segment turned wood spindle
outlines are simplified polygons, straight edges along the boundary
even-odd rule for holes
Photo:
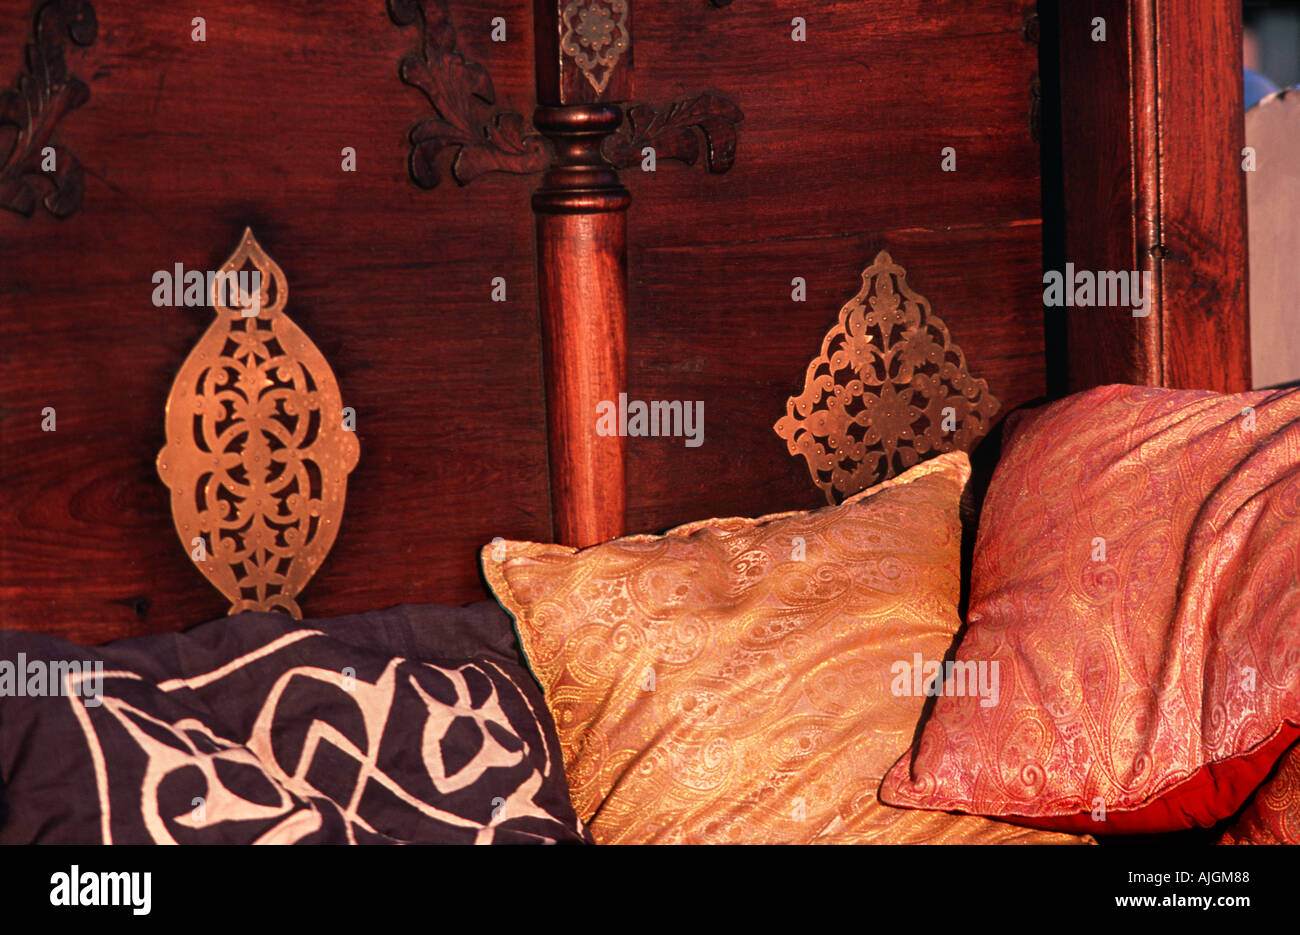
[[[602,143],[622,122],[622,110],[615,102],[629,99],[631,92],[631,37],[627,4],[604,0],[536,0],[538,106],[533,123],[553,143],[554,161],[533,198],[537,235],[540,302],[550,450],[552,510],[556,539],[568,545],[587,546],[625,533],[626,491],[626,438],[596,433],[598,407],[603,401],[615,404],[626,387],[626,213],[631,197],[600,152]],[[613,27],[590,33],[593,21]]]

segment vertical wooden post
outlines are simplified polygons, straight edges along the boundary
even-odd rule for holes
[[[626,439],[618,434],[597,434],[598,407],[603,403],[617,407],[626,386],[626,212],[631,197],[600,152],[602,141],[620,125],[623,111],[615,104],[631,96],[631,38],[628,0],[535,0],[538,102],[533,123],[553,143],[554,161],[532,201],[536,220],[540,302],[549,435],[552,509],[556,538],[565,545],[585,546],[624,534],[626,505]]]
[[[1152,274],[1147,317],[1134,318],[1127,309],[1073,309],[1067,322],[1071,391],[1113,381],[1237,392],[1251,387],[1245,224],[1245,181],[1241,166],[1244,129],[1242,116],[1241,3],[1229,0],[1104,0],[1083,4],[1059,2],[1059,24],[1066,259],[1085,270],[1140,270]]]

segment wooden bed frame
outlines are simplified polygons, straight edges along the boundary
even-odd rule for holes
[[[287,314],[289,287],[282,271],[247,228],[211,285],[214,320],[177,373],[166,407],[167,444],[157,457],[158,473],[170,491],[175,532],[198,569],[231,603],[228,612],[278,611],[302,618],[296,598],[329,553],[343,518],[348,476],[360,457],[351,408],[346,407],[329,362]],[[806,372],[803,391],[787,401],[787,412],[773,427],[793,455],[803,456],[814,483],[833,504],[941,452],[972,449],[988,432],[999,404],[985,383],[967,370],[964,354],[926,299],[908,287],[905,270],[882,251],[862,274],[862,290],[843,307]],[[617,534],[606,524],[622,518],[592,507],[610,500],[597,492],[623,489],[623,464],[601,456],[564,465],[566,482],[554,488],[556,517],[568,517],[570,540],[592,544]],[[584,394],[573,390],[552,398],[550,424],[570,454],[597,437]],[[620,340],[606,334],[597,353],[547,364],[576,387],[600,386],[611,357],[623,357]],[[258,289],[234,301],[221,284],[249,268],[257,274]]]
[[[312,5],[205,11],[211,40],[201,45],[133,0],[111,7],[82,0],[0,1],[0,35],[28,37],[0,47],[0,77],[17,76],[0,122],[0,231],[10,263],[0,278],[0,626],[49,630],[87,643],[186,626],[251,600],[296,610],[296,590],[324,563],[305,610],[316,617],[416,601],[460,604],[484,596],[473,555],[494,536],[584,544],[700,518],[809,507],[951,445],[967,447],[1014,407],[1102,382],[1136,382],[1237,391],[1250,385],[1239,107],[1240,8],[1226,1],[1107,0],[1108,42],[1092,41],[1092,11],[1050,2],[827,3],[798,16],[777,0],[648,4],[626,0],[380,0],[322,14]],[[356,419],[326,474],[348,489],[347,527],[330,546],[249,586],[226,578],[221,601],[189,566],[197,527],[182,527],[183,552],[153,462],[175,436],[159,416],[183,360],[213,321],[209,309],[161,308],[149,301],[154,270],[215,268],[248,226],[294,281],[293,319],[327,360]],[[835,360],[886,281],[925,339],[931,395],[891,403],[915,389]],[[1152,272],[1157,295],[1150,316],[1043,309],[1041,274],[1065,265]],[[706,444],[595,432],[596,413],[620,397],[702,403]],[[834,431],[818,433],[808,421],[832,399],[854,407]],[[902,334],[875,332],[861,347],[886,355]]]

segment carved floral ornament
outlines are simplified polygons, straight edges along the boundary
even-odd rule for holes
[[[170,490],[173,521],[183,545],[207,579],[231,601],[230,613],[279,610],[301,618],[295,598],[332,548],[342,517],[348,476],[359,459],[359,442],[345,422],[337,380],[321,352],[285,313],[289,287],[279,266],[264,252],[248,229],[220,272],[234,275],[248,266],[261,278],[257,295],[233,302],[217,276],[210,296],[215,318],[178,371],[166,405],[166,445],[156,458],[159,475]]]
[[[627,0],[570,0],[561,13],[560,24],[563,31],[561,38],[561,50],[574,61],[597,93],[603,93],[618,62],[630,46],[630,34],[627,23],[628,9]]]
[[[956,449],[970,450],[988,431],[1000,402],[988,392],[987,382],[970,374],[961,348],[953,342],[945,323],[931,311],[929,302],[906,285],[906,271],[882,250],[862,275],[862,290],[840,310],[838,322],[825,336],[820,355],[809,364],[802,393],[787,400],[787,413],[775,424],[776,433],[786,440],[790,454],[804,457],[814,483],[832,504],[897,474],[928,457]]]
[[[645,104],[634,104],[626,109],[626,120],[615,134],[606,139],[601,152],[617,168],[628,168],[640,164],[645,146],[653,146],[659,159],[675,159],[693,166],[699,158],[701,150],[699,138],[703,137],[705,162],[710,173],[725,173],[734,163],[737,144],[737,126],[745,117],[738,105],[721,95],[703,94],[676,101],[660,108]]]
[[[14,88],[0,92],[0,126],[14,126],[16,131],[9,151],[0,158],[0,207],[30,218],[39,198],[31,180],[42,176],[52,187],[41,201],[49,214],[63,219],[77,211],[83,201],[84,170],[74,155],[54,138],[54,131],[64,116],[90,99],[90,88],[69,69],[65,53],[65,39],[80,47],[89,47],[97,37],[98,25],[93,5],[87,0],[48,0],[36,8],[33,40],[24,49],[25,69]]]
[[[550,162],[543,136],[526,128],[524,118],[518,112],[495,107],[496,96],[491,76],[481,64],[464,58],[447,0],[387,0],[391,19],[399,26],[419,26],[421,39],[417,48],[401,58],[398,71],[403,82],[420,90],[434,110],[433,116],[420,120],[409,132],[411,149],[407,164],[412,181],[424,190],[436,187],[442,179],[442,153],[450,152],[450,175],[461,186],[489,172],[528,174],[540,171]]]
[[[421,91],[434,112],[414,125],[410,132],[409,175],[414,183],[425,190],[437,187],[447,173],[461,186],[489,173],[533,174],[544,170],[551,160],[547,141],[515,111],[497,107],[492,79],[484,66],[464,57],[447,0],[387,0],[391,18],[399,27],[418,26],[420,44],[399,61],[401,81]],[[697,164],[702,153],[709,172],[725,173],[735,160],[738,126],[744,115],[734,102],[716,93],[700,93],[663,104],[637,103],[626,106],[626,120],[603,144],[603,154],[616,168],[638,166],[646,146],[654,146],[658,159]],[[565,9],[564,30],[570,47],[564,52],[582,65],[586,79],[599,91],[606,87],[613,69],[630,44],[626,0],[573,0]]]

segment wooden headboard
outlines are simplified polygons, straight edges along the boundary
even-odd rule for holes
[[[0,489],[0,626],[44,629],[88,642],[188,625],[227,610],[179,547],[153,460],[165,441],[162,410],[175,374],[210,320],[210,309],[157,302],[158,275],[215,270],[248,226],[293,284],[294,319],[330,363],[354,411],[362,456],[349,479],[344,526],[301,606],[314,617],[416,601],[460,603],[483,597],[474,553],[494,537],[582,542],[712,515],[755,514],[825,502],[773,427],[872,260],[884,249],[938,314],[1003,413],[1052,391],[1053,374],[1097,352],[1082,328],[1065,336],[1042,307],[1042,271],[1065,242],[1082,252],[1108,235],[1072,210],[1092,179],[1061,159],[1060,105],[1088,75],[1056,64],[1101,55],[1052,4],[990,0],[888,3],[679,0],[376,0],[327,10],[302,0],[272,6],[223,0],[186,19],[161,15],[147,2],[0,1],[0,76],[12,90],[0,132]],[[624,401],[702,408],[703,436],[630,437],[595,430]],[[1117,52],[1143,28],[1137,0],[1111,23]],[[1163,214],[1171,272],[1179,236],[1197,239],[1170,200]],[[1180,103],[1159,124],[1169,129],[1190,111]]]

